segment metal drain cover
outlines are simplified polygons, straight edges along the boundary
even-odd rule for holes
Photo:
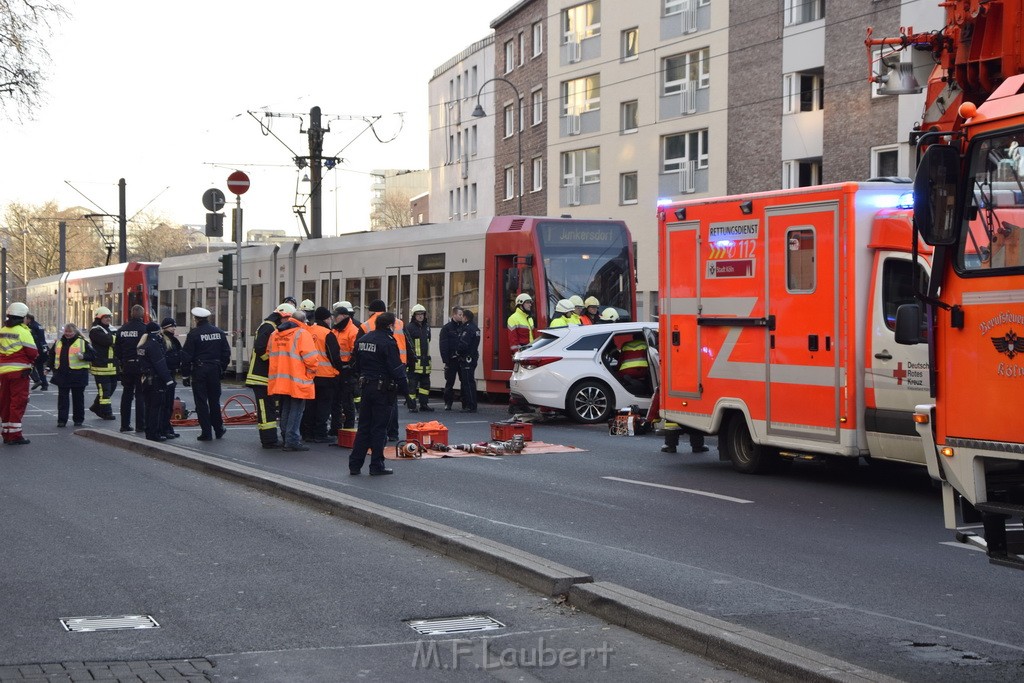
[[[469,615],[471,616],[449,617],[415,620],[406,622],[421,635],[444,635],[495,630],[505,628],[505,625],[488,616],[480,615]]]
[[[115,630],[125,630],[159,628],[159,624],[150,615],[125,615],[123,616],[83,617],[71,618],[64,618],[59,620],[67,632],[89,632]]]

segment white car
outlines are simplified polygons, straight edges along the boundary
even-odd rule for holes
[[[634,406],[644,409],[649,407],[658,385],[657,322],[628,322],[552,328],[539,331],[533,343],[515,354],[513,371],[510,382],[511,402],[513,406],[526,406],[564,411],[574,421],[585,423],[607,422],[619,409]],[[624,377],[618,372],[620,347],[625,343],[634,339],[635,334],[647,344],[647,372],[645,377],[636,378]]]

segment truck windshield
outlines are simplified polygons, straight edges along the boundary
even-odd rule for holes
[[[601,309],[611,306],[619,310],[621,316],[630,316],[632,311],[632,283],[629,277],[629,234],[625,224],[612,222],[544,221],[537,225],[538,241],[546,279],[547,309],[550,319],[557,301],[575,295],[585,298],[593,296],[599,300]]]
[[[974,271],[980,274],[986,271],[1001,271],[1024,268],[1024,128],[977,140],[972,147],[969,169],[969,204],[964,215],[963,237],[960,242],[957,266],[963,271]]]

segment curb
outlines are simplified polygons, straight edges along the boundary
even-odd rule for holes
[[[767,681],[862,683],[868,682],[891,683],[899,680],[767,635],[668,603],[613,583],[595,581],[591,575],[498,542],[322,487],[169,444],[156,444],[114,432],[87,428],[74,431],[75,435],[233,481],[270,494],[304,504],[496,574],[548,596],[566,595],[571,606],[624,628],[645,635]]]

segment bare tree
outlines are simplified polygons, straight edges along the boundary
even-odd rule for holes
[[[45,0],[0,0],[0,108],[7,118],[20,119],[23,114],[31,115],[41,99],[44,77],[43,66],[49,62],[49,56],[43,41],[51,35],[53,23],[67,16],[67,11],[59,4]]]
[[[129,259],[137,261],[153,261],[158,262],[168,257],[190,253],[193,249],[189,239],[190,233],[188,228],[170,225],[165,218],[144,213],[135,216],[129,225]]]
[[[9,281],[13,288],[23,287],[26,280],[59,273],[59,223],[66,223],[66,258],[68,270],[82,269],[102,265],[106,259],[102,237],[89,220],[82,218],[88,211],[80,207],[59,209],[54,201],[41,205],[9,204],[4,211],[3,226],[0,230],[0,237],[6,244],[8,251]]]
[[[392,188],[383,192],[375,202],[373,211],[370,217],[371,230],[385,230],[412,225],[412,217],[409,194]]]

